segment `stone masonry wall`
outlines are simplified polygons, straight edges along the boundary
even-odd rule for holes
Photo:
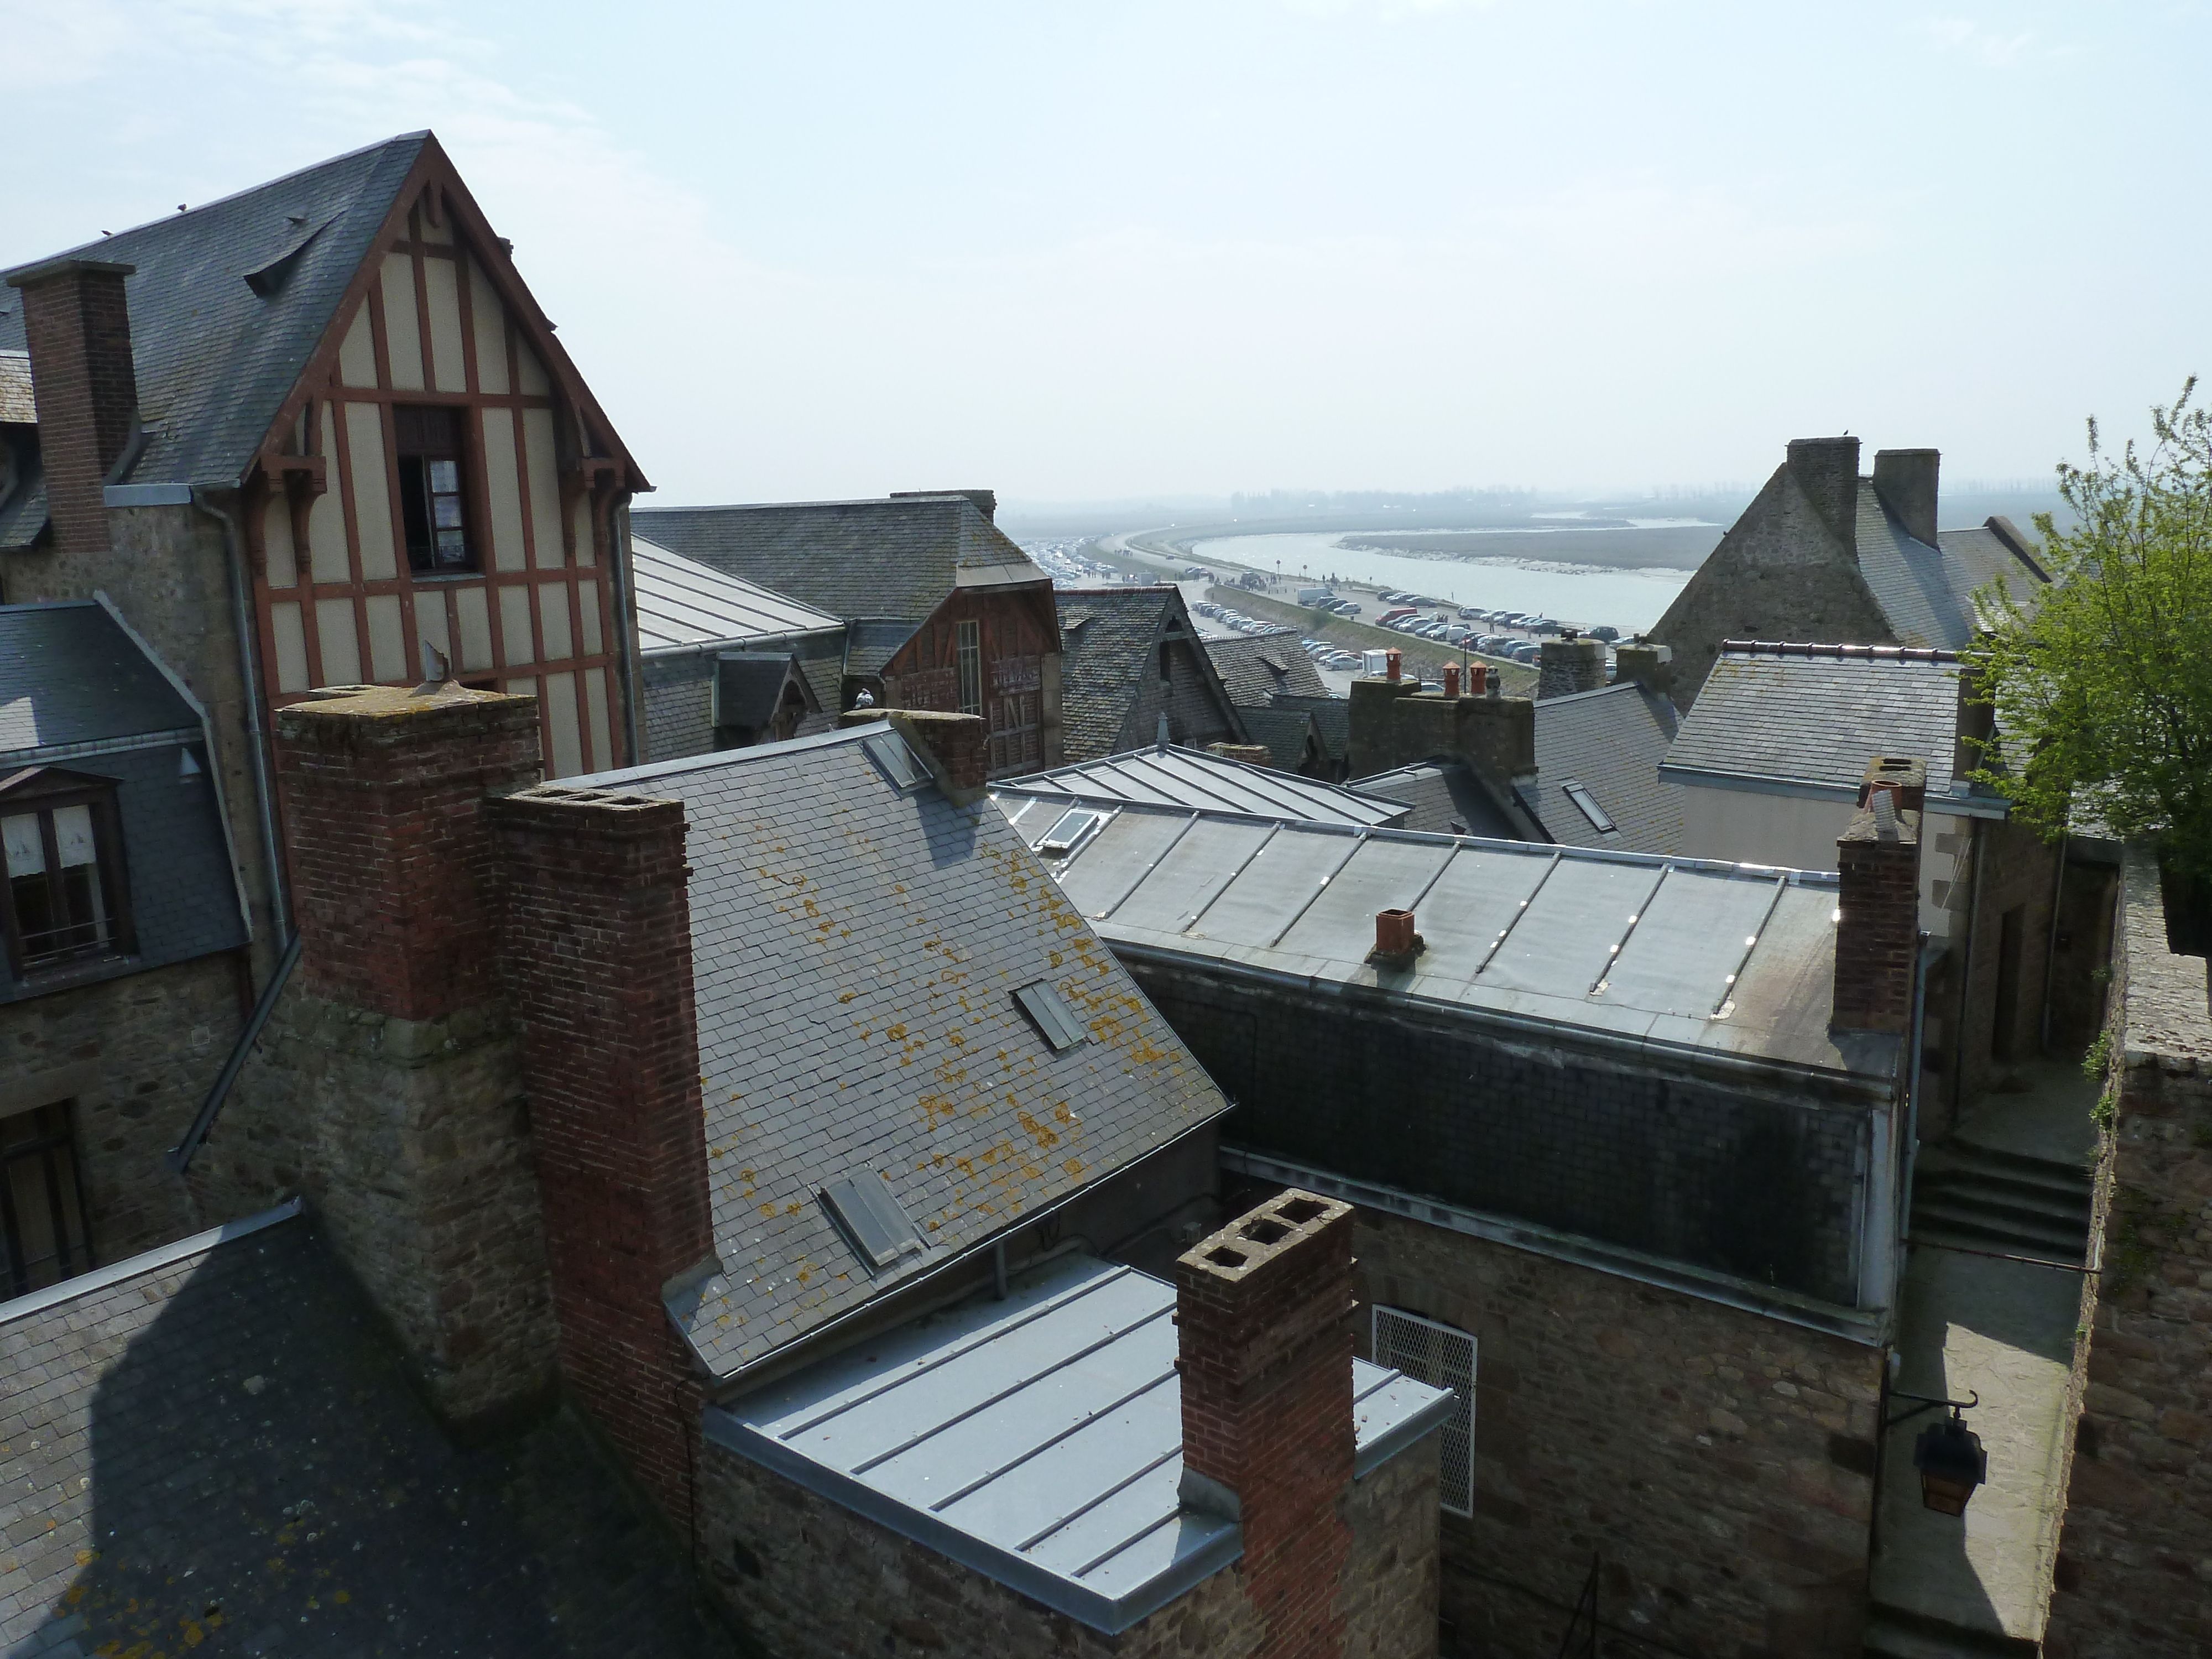
[[[96,1261],[112,1261],[161,1244],[239,1212],[207,1214],[195,1207],[184,1183],[168,1167],[165,1153],[182,1139],[242,1024],[240,963],[231,951],[146,972],[33,998],[0,1009],[0,1117],[64,1100],[73,1100],[76,1147]]]
[[[2091,1259],[2104,1262],[2102,1277],[2086,1278],[2076,1379],[2081,1401],[2045,1650],[2052,1659],[2179,1659],[2212,1650],[2212,1022],[2206,959],[2169,951],[2154,858],[2130,847],[2124,866],[2114,958],[2107,1093],[2112,1115],[2102,1140]]]
[[[556,1340],[518,1042],[497,1002],[422,1022],[379,1016],[307,994],[295,981],[286,991],[190,1174],[202,1213],[213,1222],[252,1212],[297,1194],[307,1197],[337,1251],[392,1326],[437,1410],[450,1424],[489,1426],[546,1398],[555,1381]]]
[[[706,1582],[745,1638],[777,1659],[859,1654],[972,1656],[989,1659],[1238,1659],[1257,1653],[1264,1633],[1237,1563],[1116,1637],[1109,1637],[948,1558],[897,1535],[711,1441],[704,1445],[700,1471],[698,1565]],[[1351,1529],[1352,1551],[1341,1609],[1346,1625],[1346,1659],[1428,1659],[1437,1652],[1437,1445],[1433,1434],[1352,1485],[1339,1505]]]
[[[1455,1654],[1552,1659],[1595,1555],[1601,1559],[1600,1614],[1609,1626],[1671,1644],[1672,1650],[1746,1659],[1808,1659],[1858,1654],[1863,1618],[1882,1358],[1877,1349],[1382,1212],[1362,1210],[1356,1246],[1361,1302],[1408,1310],[1477,1336],[1474,1517],[1442,1516],[1442,1607]]]
[[[1233,1141],[1305,1164],[1855,1305],[1859,1166],[1868,1131],[1863,1107],[1823,1108],[1808,1095],[1785,1099],[1616,1061],[1459,1021],[1447,1026],[1339,998],[1306,999],[1139,961],[1132,966],[1149,996],[1240,1109],[1227,1133]]]

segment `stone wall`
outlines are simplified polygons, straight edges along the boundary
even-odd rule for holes
[[[66,1100],[73,1101],[76,1147],[96,1261],[112,1261],[159,1245],[242,1212],[207,1212],[195,1206],[184,1182],[168,1168],[166,1153],[182,1139],[244,1023],[239,954],[228,952],[30,999],[1,1007],[0,1117]]]
[[[1723,641],[1732,638],[1863,643],[1894,643],[1889,626],[1857,566],[1853,543],[1845,542],[1784,464],[1770,479],[1645,637],[1672,648],[1668,687],[1679,708],[1687,710],[1711,667]],[[1850,512],[1844,504],[1844,492],[1857,487],[1832,467],[1813,481],[1841,518],[1841,530],[1856,537]]]
[[[858,1653],[972,1655],[983,1659],[1238,1659],[1258,1653],[1264,1633],[1239,1563],[1224,1569],[1116,1637],[1109,1637],[921,1545],[901,1537],[709,1440],[699,1467],[698,1564],[704,1578],[744,1637],[778,1659]],[[1339,1505],[1352,1534],[1347,1588],[1342,1601],[1346,1659],[1427,1659],[1437,1652],[1437,1436],[1431,1436],[1349,1486]]]
[[[1859,1171],[1869,1134],[1864,1104],[1820,1103],[1808,1090],[1766,1093],[1660,1068],[1646,1057],[1627,1062],[1470,1020],[1437,1020],[1341,997],[1307,996],[1139,960],[1130,963],[1141,986],[1239,1110],[1227,1132],[1235,1143],[1291,1161],[1853,1306],[1857,1301],[1856,1240],[1860,1224]]]
[[[517,1040],[497,1002],[423,1022],[374,1014],[307,994],[295,980],[286,991],[190,1174],[201,1212],[211,1222],[251,1213],[296,1194],[308,1199],[330,1240],[393,1329],[436,1411],[457,1427],[489,1426],[545,1399],[554,1382],[556,1346],[539,1202]]]
[[[1866,1590],[1882,1356],[1878,1349],[1377,1211],[1362,1210],[1356,1243],[1362,1304],[1395,1306],[1468,1331],[1477,1337],[1474,1516],[1442,1516],[1442,1598],[1449,1653],[1552,1659],[1595,1556],[1601,1562],[1600,1613],[1607,1625],[1669,1644],[1671,1650],[1748,1659],[1803,1659],[1858,1654]]]
[[[2169,951],[2154,858],[2130,847],[2123,866],[2108,1042],[2110,1122],[2102,1138],[2091,1260],[2103,1262],[2103,1274],[2086,1279],[2075,1381],[2081,1401],[2045,1651],[2053,1659],[2171,1659],[2212,1651],[2212,1022],[2206,959]]]

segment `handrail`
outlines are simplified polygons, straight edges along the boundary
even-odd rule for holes
[[[185,1135],[167,1155],[169,1165],[177,1174],[185,1174],[211,1128],[250,1052],[272,1014],[277,1000],[301,954],[302,937],[295,931],[282,955],[272,975],[238,1040]]]

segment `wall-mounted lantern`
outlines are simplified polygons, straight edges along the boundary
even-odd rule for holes
[[[1891,1398],[1917,1401],[1912,1408],[1887,1422],[1893,1428],[1929,1409],[1947,1408],[1951,1415],[1923,1430],[1915,1441],[1912,1462],[1920,1474],[1924,1508],[1948,1515],[1962,1516],[1976,1489],[1987,1481],[1987,1455],[1978,1437],[1964,1424],[1962,1413],[1978,1405],[1978,1391],[1965,1402],[1892,1391]]]

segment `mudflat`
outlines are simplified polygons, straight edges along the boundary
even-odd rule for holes
[[[1343,536],[1340,544],[1346,548],[1460,561],[1506,559],[1626,568],[1668,568],[1692,570],[1698,568],[1725,533],[1725,526],[1581,529],[1536,532],[1357,532]]]

